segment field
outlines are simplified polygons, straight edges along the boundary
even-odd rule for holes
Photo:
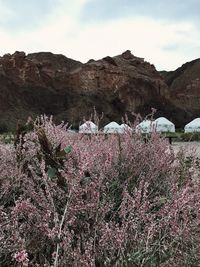
[[[176,154],[181,149],[182,149],[188,154],[192,153],[191,152],[191,151],[196,154],[197,157],[200,157],[200,142],[196,141],[191,141],[193,142],[189,141],[191,142],[174,142],[173,141],[172,146]]]
[[[200,259],[200,235],[199,231],[200,213],[200,167],[198,158],[200,150],[198,142],[185,143],[175,142],[170,146],[167,140],[154,133],[147,143],[141,134],[129,132],[122,135],[87,135],[68,133],[64,125],[55,126],[52,121],[45,117],[41,117],[40,121],[35,123],[34,127],[17,137],[14,145],[12,140],[4,136],[0,148],[0,243],[0,266],[7,266],[86,267],[158,267],[181,267],[198,266]],[[198,149],[194,155],[193,147]]]

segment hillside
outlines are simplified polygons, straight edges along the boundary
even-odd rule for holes
[[[47,52],[34,53],[26,55],[24,52],[15,52],[13,55],[7,54],[0,58],[0,128],[14,129],[18,119],[26,120],[28,116],[34,117],[39,114],[54,115],[55,119],[69,121],[76,128],[84,116],[89,117],[95,106],[98,113],[104,113],[102,124],[112,120],[121,121],[121,117],[126,113],[130,116],[132,112],[140,113],[143,115],[149,114],[152,106],[158,110],[157,116],[163,115],[167,117],[180,125],[184,122],[181,115],[186,114],[181,105],[177,105],[176,101],[171,101],[171,91],[164,79],[157,71],[153,65],[147,62],[142,58],[135,56],[128,50],[120,55],[113,57],[108,56],[99,60],[90,60],[85,64],[66,57],[62,55],[58,55]]]
[[[174,71],[168,72],[161,72],[169,88],[169,96],[171,101],[178,110],[179,108],[183,110],[183,117],[182,119],[185,123],[195,118],[200,116],[200,59],[196,59],[192,61],[185,63],[181,67]]]

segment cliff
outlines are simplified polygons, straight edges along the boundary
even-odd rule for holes
[[[195,59],[194,61],[188,62],[184,64],[179,68],[174,71],[166,72],[161,72],[169,88],[169,95],[171,102],[176,108],[182,110],[182,118],[179,118],[183,125],[187,123],[196,117],[200,117],[200,59]]]
[[[9,129],[14,129],[18,119],[26,120],[28,116],[34,117],[40,114],[54,115],[55,119],[69,121],[76,128],[84,116],[88,118],[95,107],[98,113],[104,113],[103,124],[113,120],[120,122],[122,117],[126,112],[130,117],[132,112],[139,113],[145,115],[150,112],[152,107],[158,110],[157,116],[161,115],[166,116],[172,120],[176,120],[175,112],[181,115],[182,107],[175,102],[170,100],[171,94],[164,79],[156,70],[154,66],[143,59],[135,56],[128,50],[120,55],[113,57],[108,56],[99,60],[90,60],[85,64],[68,58],[62,55],[57,55],[47,52],[34,53],[26,55],[24,52],[15,52],[13,55],[7,54],[0,58],[0,128],[6,127]]]

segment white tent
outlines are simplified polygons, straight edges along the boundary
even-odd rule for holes
[[[126,124],[121,124],[120,126],[122,129],[123,134],[125,132],[131,132],[132,130],[132,128]]]
[[[160,132],[175,132],[175,125],[170,121],[164,117],[160,117],[158,118],[154,121],[154,123],[155,131]]]
[[[98,132],[98,129],[97,124],[96,126],[93,122],[89,121],[86,121],[85,123],[79,126],[79,133],[83,133],[87,134],[96,133]]]
[[[73,134],[77,133],[77,130],[67,129],[67,133]]]
[[[104,129],[103,132],[106,133],[123,133],[123,130],[121,126],[117,123],[113,121],[114,122],[111,122],[105,126],[104,125]]]
[[[140,131],[142,133],[149,133],[153,131],[153,125],[154,127],[153,121],[147,120],[142,121],[140,124],[139,123],[136,127],[136,132]]]
[[[200,118],[197,118],[193,120],[189,123],[185,125],[184,130],[186,133],[189,132],[200,132]]]

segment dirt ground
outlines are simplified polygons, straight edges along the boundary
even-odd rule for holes
[[[190,154],[191,152],[195,152],[195,153],[199,158],[200,156],[200,142],[192,141],[194,142],[172,142],[172,146],[175,152],[177,152],[181,149],[185,149],[183,150],[186,151],[187,154]]]
[[[172,146],[176,154],[180,149],[183,149],[189,156],[191,153],[195,153],[197,157],[199,157],[200,159],[200,142],[194,141],[192,142],[172,142]],[[13,145],[9,144],[2,144],[0,141],[0,148],[2,145],[5,149],[5,147],[8,149]]]

